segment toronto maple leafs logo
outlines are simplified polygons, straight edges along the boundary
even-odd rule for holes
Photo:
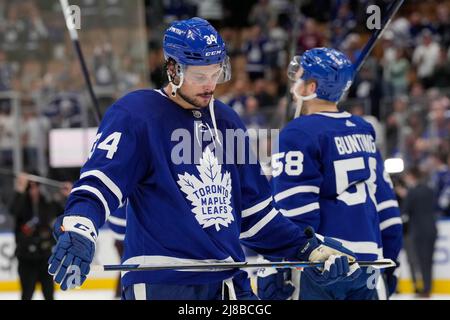
[[[195,40],[195,38],[193,33],[190,29],[189,31],[188,29],[187,38],[189,38],[193,40]]]
[[[186,173],[177,175],[179,179],[177,182],[189,201],[191,201],[193,207],[192,211],[200,225],[204,228],[214,226],[218,232],[222,226],[227,227],[234,219],[231,205],[231,190],[232,192],[231,175],[227,170],[223,175],[218,160],[210,149],[206,148],[199,163],[196,167],[199,174],[199,179],[193,174]]]

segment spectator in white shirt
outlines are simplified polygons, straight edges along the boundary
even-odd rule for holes
[[[417,75],[420,80],[423,80],[429,77],[433,74],[435,67],[439,59],[440,49],[439,45],[433,38],[431,31],[426,29],[421,33],[422,41],[420,45],[415,48],[413,55],[413,63],[417,69]]]

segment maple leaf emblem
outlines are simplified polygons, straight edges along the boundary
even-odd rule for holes
[[[227,170],[223,175],[218,160],[210,149],[206,148],[202,155],[200,162],[196,167],[199,174],[199,179],[193,174],[185,172],[183,175],[179,174],[177,183],[182,191],[186,194],[186,198],[190,201],[193,207],[192,211],[195,215],[196,219],[203,228],[207,228],[214,225],[218,232],[221,226],[226,227],[234,220],[231,204],[231,193],[232,189],[231,176]]]

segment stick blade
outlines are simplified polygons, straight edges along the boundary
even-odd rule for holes
[[[375,262],[372,266],[373,268],[378,269],[394,267],[396,267],[396,263],[393,260],[389,259],[380,259],[375,261],[373,262]]]
[[[90,268],[90,272],[98,272],[105,271],[105,269],[103,265],[91,265]]]

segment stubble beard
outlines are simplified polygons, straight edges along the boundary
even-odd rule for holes
[[[209,102],[203,105],[195,101],[196,100],[192,98],[187,96],[180,90],[178,90],[177,93],[181,98],[187,102],[192,105],[197,109],[201,109],[209,106],[210,100]]]

